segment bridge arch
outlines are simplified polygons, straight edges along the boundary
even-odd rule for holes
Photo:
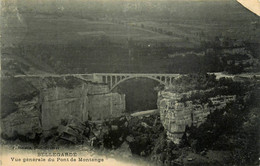
[[[115,88],[120,84],[123,82],[124,82],[131,79],[138,78],[146,78],[154,80],[160,83],[161,85],[162,83],[165,87],[167,85],[166,82],[164,82],[161,80],[155,77],[142,75],[138,76],[134,75],[136,76],[132,76],[126,77],[117,82],[111,87],[110,86],[110,91],[111,91]]]

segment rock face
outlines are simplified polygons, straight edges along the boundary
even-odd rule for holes
[[[68,89],[63,87],[57,87],[49,88],[43,91],[41,95],[42,99],[41,110],[42,108],[41,120],[42,118],[42,126],[44,130],[47,130],[51,128],[59,125],[62,118],[63,119],[71,115],[75,117],[77,117],[83,121],[86,121],[88,118],[88,112],[87,105],[88,103],[87,90],[83,83],[82,86],[79,86],[72,89]]]
[[[93,95],[88,97],[89,106],[88,109],[92,111],[89,111],[89,117],[93,120],[102,120],[108,118],[121,116],[123,112],[125,109],[125,95],[120,95],[116,93],[106,93],[108,94],[97,95]]]
[[[30,138],[34,138],[35,134],[41,132],[40,114],[39,103],[39,91],[35,88],[31,86],[25,81],[21,79],[15,78],[5,79],[7,78],[2,78],[1,83],[1,132],[3,137],[15,137],[20,135],[29,137]]]
[[[125,109],[125,96],[117,93],[110,93],[107,85],[101,84],[95,84],[83,82],[72,88],[63,87],[58,85],[51,87],[42,90],[42,126],[45,131],[60,124],[60,120],[65,118],[71,115],[83,121],[90,120],[102,120],[108,118],[120,116]]]
[[[192,96],[190,95],[199,91],[192,91],[184,93],[178,93],[164,90],[164,91],[159,92],[158,97],[158,107],[160,111],[160,118],[163,125],[167,132],[168,138],[178,145],[185,131],[186,126],[190,126],[192,125],[197,127],[202,124],[206,120],[208,115],[215,110],[224,108],[229,103],[235,100],[236,96],[232,95],[222,96],[217,96],[208,98],[208,101],[204,103],[196,103],[196,101],[189,99]]]
[[[14,112],[9,115],[1,120],[2,124],[2,130],[4,133],[6,137],[12,137],[20,135],[27,136],[30,138],[34,138],[35,134],[41,132],[40,115],[40,111],[35,106],[37,105],[38,99],[37,97],[34,97],[30,102],[24,101],[17,103],[18,107],[17,111]]]
[[[43,130],[48,130],[59,125],[63,119],[72,116],[79,119],[83,122],[87,120],[100,120],[108,118],[120,116],[125,110],[125,95],[116,93],[110,93],[107,85],[101,84],[96,84],[71,77],[72,78],[30,78],[14,80],[10,79],[5,82],[5,89],[2,85],[2,95],[1,102],[2,100],[1,115],[1,128],[2,134],[8,138],[16,137],[16,135],[28,136],[28,137],[33,138],[37,132],[38,134]],[[20,89],[14,89],[14,87],[18,88]]]

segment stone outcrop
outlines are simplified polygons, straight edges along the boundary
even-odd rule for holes
[[[41,110],[42,108],[41,120],[42,118],[42,126],[44,130],[47,130],[51,128],[59,125],[61,120],[71,115],[78,118],[83,121],[89,120],[88,119],[88,111],[87,106],[88,102],[87,91],[83,83],[82,86],[79,86],[72,89],[68,89],[63,87],[57,87],[49,88],[43,91],[41,95],[42,99]]]
[[[2,78],[1,83],[1,133],[3,137],[8,137],[26,136],[29,138],[34,138],[35,134],[41,132],[40,114],[39,103],[39,91],[35,87],[31,86],[25,81],[21,79],[15,78],[5,79],[7,78]]]
[[[103,120],[109,118],[121,116],[123,112],[124,109],[125,111],[125,95],[120,95],[117,93],[106,93],[108,94],[96,95],[92,95],[88,97],[89,106],[88,109],[92,111],[89,111],[89,116],[91,119],[92,120]]]
[[[2,89],[2,95],[1,102],[2,100],[1,113],[1,128],[2,134],[8,138],[16,137],[18,135],[27,136],[33,139],[35,135],[43,130],[48,130],[59,125],[63,119],[72,116],[79,119],[83,122],[87,120],[100,120],[108,118],[120,116],[125,110],[125,95],[116,93],[110,93],[107,85],[88,82],[76,78],[70,77],[68,78],[37,78],[15,79],[9,79],[5,85],[6,89]],[[9,97],[11,99],[4,100]]]
[[[216,96],[208,98],[208,101],[204,103],[197,103],[198,101],[190,99],[192,93],[199,92],[195,91],[183,93],[178,93],[165,90],[158,93],[158,107],[160,111],[160,118],[163,125],[167,132],[168,138],[178,145],[185,131],[186,126],[190,126],[192,125],[197,127],[201,125],[202,123],[206,121],[208,115],[215,110],[224,108],[229,103],[235,100],[236,96],[232,95],[222,96]]]
[[[68,88],[57,85],[54,86],[42,91],[42,125],[43,129],[47,130],[58,125],[61,119],[63,119],[70,115],[74,116],[82,121],[91,120],[102,120],[108,118],[120,116],[125,109],[125,96],[117,93],[110,93],[107,85],[103,84],[95,84],[87,82],[83,82],[72,88]]]
[[[14,137],[19,135],[26,136],[30,138],[34,138],[36,133],[40,133],[42,131],[41,127],[40,118],[40,111],[34,106],[36,106],[38,102],[38,98],[34,97],[31,101],[21,101],[18,103],[16,103],[18,107],[16,111],[5,117],[6,118],[1,119],[1,127],[5,137]]]

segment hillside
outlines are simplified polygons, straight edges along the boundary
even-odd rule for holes
[[[162,72],[185,73],[203,71],[230,71],[225,67],[232,63],[235,68],[243,68],[237,72],[251,72],[256,70],[259,65],[259,17],[251,13],[234,0],[227,1],[162,1],[158,2],[152,1],[142,1],[138,2],[132,1],[86,1],[82,3],[76,0],[73,4],[68,1],[57,2],[45,1],[47,2],[35,1],[4,2],[3,15],[2,46],[4,52],[12,52],[13,57],[21,58],[27,61],[35,58],[38,62],[37,66],[44,66],[40,70],[54,71],[60,73],[82,73],[105,72]],[[229,49],[233,61],[229,62],[223,59],[223,53],[219,53],[218,49]],[[242,61],[236,58],[237,53],[233,53],[235,48],[244,49],[246,53],[241,53],[237,56],[245,56]],[[10,55],[3,54],[3,58]],[[204,65],[206,69],[198,67]]]

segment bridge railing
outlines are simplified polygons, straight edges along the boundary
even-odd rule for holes
[[[152,73],[93,73],[93,75],[98,76],[167,76],[176,77],[182,75],[180,74],[168,74]]]
[[[164,85],[168,85],[172,84],[174,79],[179,77],[182,75],[178,74],[169,74],[151,73],[93,73],[93,81],[96,82],[104,83],[109,85],[110,90],[111,90],[116,87],[120,83],[129,79],[136,78],[148,78],[159,82],[159,83]]]

